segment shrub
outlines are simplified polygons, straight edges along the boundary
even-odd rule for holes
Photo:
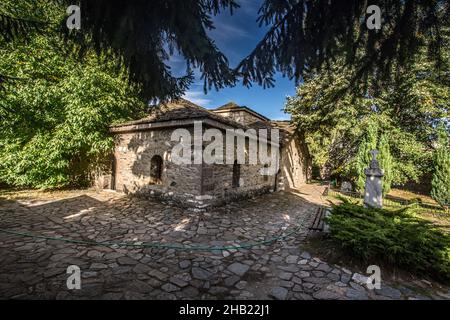
[[[140,99],[138,87],[129,83],[125,71],[115,68],[113,59],[103,61],[92,53],[80,62],[72,55],[62,55],[58,49],[63,44],[62,40],[46,35],[39,35],[31,38],[25,43],[11,43],[5,53],[0,53],[0,69],[21,77],[29,77],[20,73],[27,71],[31,74],[40,74],[34,80],[19,82],[9,82],[4,84],[4,90],[0,90],[0,181],[11,186],[41,188],[79,187],[89,185],[92,172],[99,167],[111,151],[114,145],[113,137],[108,133],[108,126],[114,122],[138,118],[146,104]]]
[[[393,158],[390,151],[390,142],[387,134],[383,134],[380,138],[378,148],[380,153],[379,156],[379,160],[380,168],[383,169],[384,175],[382,179],[382,189],[383,195],[388,194],[391,189],[392,179],[393,181],[393,176],[392,171],[394,163],[393,162]]]
[[[356,156],[356,166],[357,174],[356,185],[357,189],[360,193],[364,192],[366,177],[365,173],[365,169],[368,168],[372,159],[371,151],[376,149],[377,143],[377,128],[375,124],[369,123],[362,141],[360,142],[358,152]]]
[[[432,181],[432,185],[431,196],[442,206],[450,206],[450,163],[449,140],[449,133],[442,122],[438,127],[438,139],[437,143],[438,145],[434,157],[434,171]]]
[[[412,271],[428,274],[442,280],[450,281],[450,236],[440,231],[438,227],[427,221],[415,216],[409,208],[393,211],[383,209],[365,208],[342,198],[343,204],[333,206],[331,215],[325,219],[330,227],[330,233],[332,238],[352,254],[365,261],[381,260]]]

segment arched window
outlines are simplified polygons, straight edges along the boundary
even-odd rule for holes
[[[161,156],[157,155],[156,155],[151,158],[150,169],[150,175],[151,181],[149,182],[153,184],[157,184],[161,183],[162,170],[163,166],[163,160]]]
[[[233,166],[232,184],[232,187],[235,188],[239,187],[240,173],[240,164],[237,163],[237,160],[235,160]]]

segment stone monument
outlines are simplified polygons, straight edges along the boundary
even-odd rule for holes
[[[341,185],[341,189],[339,189],[343,192],[351,192],[352,190],[352,186],[350,182],[346,181],[343,181]]]
[[[376,158],[379,152],[379,151],[373,149],[370,153],[372,154],[372,159],[369,168],[365,169],[366,180],[365,184],[364,197],[364,206],[366,207],[371,206],[369,207],[382,208],[382,183],[383,171],[380,169],[379,164]]]

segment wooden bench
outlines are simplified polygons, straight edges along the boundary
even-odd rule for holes
[[[316,213],[312,226],[309,229],[313,231],[323,231],[324,229],[324,219],[326,212],[326,211],[325,207],[321,206],[319,206]]]

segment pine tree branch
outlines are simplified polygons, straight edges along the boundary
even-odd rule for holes
[[[2,38],[6,41],[11,41],[21,36],[27,36],[31,31],[35,31],[40,29],[49,24],[48,22],[36,20],[17,17],[7,14],[0,12],[0,39]]]

